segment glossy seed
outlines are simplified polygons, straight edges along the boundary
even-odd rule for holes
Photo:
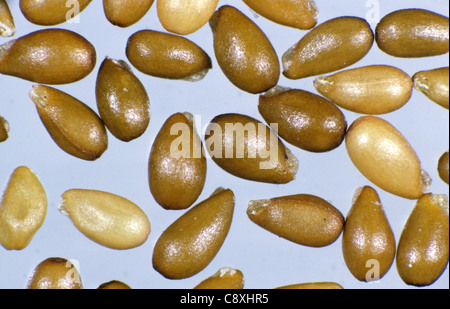
[[[406,284],[417,286],[426,286],[431,284],[437,280],[445,269],[448,263],[449,255],[449,208],[447,196],[436,194],[426,194],[418,200],[403,229],[399,242],[397,250],[396,262],[399,275]]]
[[[260,96],[258,110],[268,124],[274,123],[278,124],[278,133],[281,138],[295,146],[307,151],[316,152],[324,152],[332,150],[340,146],[343,141],[347,127],[347,123],[344,114],[331,102],[322,97],[306,91],[294,89],[288,89],[279,87],[275,87],[263,95]]]
[[[180,217],[165,230],[156,242],[153,253],[153,267],[166,278],[173,279],[181,279],[190,277],[202,271],[214,258],[220,249],[225,240],[230,228],[234,211],[235,201],[234,195],[232,191],[228,189],[218,189],[212,196],[195,206]]]
[[[297,44],[292,47],[283,55],[282,60],[284,70],[283,74],[288,78],[293,79],[298,79],[321,74],[325,74],[345,68],[359,61],[368,53],[372,46],[374,41],[374,36],[369,24],[363,19],[355,17],[340,17],[325,22],[319,25],[304,36]]]
[[[1,116],[0,117],[0,143],[6,141],[9,137],[9,132],[10,128],[9,124],[7,120]]]
[[[196,289],[244,289],[244,278],[243,273],[239,270],[228,267],[223,267],[217,271],[214,275],[204,280],[193,288]]]
[[[369,186],[365,186],[357,191],[353,204],[346,218],[343,232],[342,245],[343,254],[346,265],[356,279],[367,282],[380,280],[389,270],[394,260],[396,245],[394,235],[384,211],[379,197],[376,191]]]
[[[447,151],[441,156],[438,162],[438,172],[441,179],[448,184],[449,184],[449,151]]]
[[[69,260],[57,257],[52,257],[41,262],[33,271],[27,283],[27,289],[52,289],[56,290],[69,289],[83,289],[83,286],[80,273],[73,263]]]
[[[449,67],[443,67],[435,69],[417,72],[417,73],[413,75],[414,87],[416,90],[420,91],[431,100],[445,108],[449,110]]]
[[[104,12],[106,17],[110,23],[116,26],[125,28],[134,25],[144,17],[150,9],[155,0],[103,0],[103,4]]]
[[[16,30],[13,16],[11,14],[8,3],[4,0],[0,0],[0,36],[5,37],[9,37],[14,36]]]
[[[331,244],[338,238],[342,231],[344,222],[344,218],[340,211],[328,202],[317,196],[306,194],[293,195],[261,200],[254,200],[249,202],[247,213],[251,221],[265,229],[283,238],[302,245],[312,247],[323,247]]]
[[[382,18],[376,28],[375,34],[378,47],[387,54],[397,57],[423,57],[434,56],[444,54],[449,52],[449,18],[433,12],[421,9],[405,9],[392,12]]]
[[[33,82],[45,84],[66,84],[75,82],[80,80],[87,76],[94,69],[96,62],[96,52],[94,46],[83,37],[76,33],[68,30],[58,29],[47,29],[37,31],[6,43],[0,46],[0,73],[13,76]]]
[[[428,189],[430,183],[430,179],[427,174],[421,167],[421,163],[416,153],[412,147],[402,134],[393,126],[388,122],[380,118],[373,116],[363,116],[354,121],[348,130],[345,141],[348,154],[353,163],[362,174],[375,185],[382,189],[395,195],[410,199],[416,199],[422,196]]]
[[[313,282],[311,283],[305,283],[295,284],[278,287],[275,289],[343,289],[343,288],[340,284],[333,282]]]
[[[185,209],[189,207],[197,200],[203,189],[206,178],[207,164],[202,149],[202,143],[193,126],[193,116],[188,113],[176,113],[170,117],[164,124],[156,137],[152,147],[149,160],[148,171],[149,183],[151,192],[157,203],[166,209]]]
[[[145,212],[135,204],[126,198],[107,192],[93,190],[77,189],[73,189],[65,192],[62,196],[62,201],[59,207],[60,212],[69,217],[78,230],[90,239],[99,244],[109,248],[122,250],[134,248],[143,244],[147,239],[151,230],[151,224]]]
[[[131,287],[125,283],[122,282],[117,280],[114,280],[107,282],[100,285],[97,289],[111,289],[116,290],[127,289],[131,289]]]
[[[96,85],[96,98],[98,110],[101,117],[109,131],[118,139],[127,142],[136,139],[145,133],[150,121],[150,101],[146,89],[137,77],[133,73],[127,63],[123,61],[106,58],[101,65],[98,75]]]
[[[30,93],[30,97],[35,104],[40,117],[49,134],[58,146],[67,153],[84,160],[96,160],[105,152],[108,146],[107,132],[104,124],[100,117],[88,106],[75,98],[61,91],[54,88],[42,85],[34,85]]]
[[[47,212],[47,195],[41,183],[36,175],[27,166],[20,166],[12,174],[0,201],[0,244],[8,250],[22,250],[28,246],[34,236],[44,223]]]
[[[90,4],[92,0],[79,0],[75,1],[59,0],[20,0],[20,8],[25,18],[32,23],[43,26],[51,26],[60,24],[66,22],[70,22]]]
[[[224,170],[233,175],[244,179],[269,183],[287,183],[295,179],[298,169],[298,160],[284,145],[275,133],[271,129],[261,122],[249,116],[237,114],[223,114],[214,118],[208,126],[205,135],[205,143],[207,150],[214,161],[217,164]]]
[[[188,35],[198,30],[208,22],[217,7],[219,0],[186,0],[182,1],[176,0],[157,0],[157,12],[159,20],[163,26],[167,31],[182,35]]]
[[[250,93],[261,93],[275,86],[278,82],[280,75],[280,65],[277,54],[268,38],[263,32],[255,23],[236,8],[226,5],[218,9],[214,14],[210,21],[210,25],[212,29],[214,38],[214,50],[217,61],[223,72],[230,82],[240,89]]]
[[[210,58],[205,51],[193,42],[184,37],[179,36],[167,33],[149,30],[142,30],[132,35],[127,42],[126,55],[133,66],[143,73],[157,77],[171,79],[184,79],[192,81],[197,81],[202,79],[212,67],[212,63]]]
[[[395,67],[383,65],[373,65],[339,72],[329,76],[321,76],[314,80],[314,85],[318,92],[333,102],[340,107],[357,113],[375,115],[390,113],[404,106],[409,100],[412,94],[413,84],[410,76],[401,70]]]
[[[249,6],[252,10],[270,20],[279,24],[303,30],[309,30],[316,26],[318,17],[318,8],[313,0],[280,0],[276,1],[270,0],[243,0],[243,2]]]

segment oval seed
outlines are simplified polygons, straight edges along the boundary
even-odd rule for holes
[[[97,289],[111,289],[115,290],[126,289],[130,289],[132,288],[128,285],[120,281],[114,280],[107,282],[100,285]]]
[[[444,54],[449,51],[449,18],[433,12],[421,9],[405,9],[392,12],[381,19],[376,28],[375,38],[379,48],[387,54],[398,57],[421,57],[434,56]]]
[[[275,289],[343,289],[343,288],[340,284],[333,282],[313,282],[311,283],[305,283],[295,284],[278,287]]]
[[[111,193],[95,190],[73,189],[65,192],[62,196],[63,200],[58,209],[71,220],[80,232],[90,239],[99,244],[109,248],[122,250],[134,248],[143,244],[147,239],[151,230],[151,224],[145,212],[134,203],[123,197]]]
[[[75,98],[57,89],[42,85],[34,85],[30,93],[30,97],[35,104],[40,117],[48,132],[58,146],[67,153],[84,160],[96,160],[105,152],[108,146],[107,132],[104,124],[100,117],[88,106]]]
[[[362,59],[369,51],[373,45],[374,37],[369,24],[363,19],[355,17],[339,17],[323,23],[319,25],[308,33],[295,45],[288,50],[283,56],[282,61],[284,70],[283,74],[288,78],[293,79],[298,79],[316,75],[328,73],[342,69],[351,65]]]
[[[13,76],[37,83],[48,84],[63,84],[72,83],[82,79],[92,72],[96,63],[96,52],[94,46],[83,37],[69,30],[57,29],[48,29],[46,30],[40,30],[4,44],[0,46],[0,73]]]
[[[212,67],[211,59],[206,52],[193,42],[183,37],[161,32],[149,30],[142,30],[132,35],[127,42],[126,55],[133,66],[143,73],[157,77],[171,79],[184,79],[193,81],[197,81],[203,78]]]
[[[268,0],[244,0],[242,1],[257,13],[272,21],[282,25],[300,29],[303,30],[309,30],[316,26],[318,17],[318,8],[313,0],[281,0],[276,1]]]
[[[9,124],[7,120],[1,116],[0,117],[0,143],[5,141],[8,139],[9,135],[9,131],[10,129]]]
[[[173,279],[181,279],[190,277],[196,274],[205,268],[213,259],[220,249],[229,231],[231,225],[235,203],[234,195],[232,191],[228,189],[218,189],[212,196],[195,206],[180,217],[163,232],[155,245],[153,255],[153,267],[166,278]]]
[[[193,288],[196,289],[244,289],[244,278],[243,273],[239,270],[228,267],[223,267],[217,271],[214,275],[204,280]]]
[[[384,211],[379,197],[376,191],[368,185],[359,190],[355,196],[354,202],[346,218],[343,232],[342,247],[344,259],[348,268],[356,279],[367,282],[379,280],[388,272],[394,260],[396,245],[394,235]]]
[[[449,207],[446,195],[432,194],[426,194],[418,200],[403,229],[399,242],[397,251],[396,262],[399,275],[406,284],[417,286],[426,286],[431,284],[436,281],[445,269],[449,258]]]
[[[413,85],[411,77],[401,70],[392,66],[378,65],[373,65],[339,72],[329,76],[322,76],[315,79],[314,85],[318,92],[333,102],[340,107],[358,113],[376,115],[388,113],[397,110],[406,104],[412,95]]]
[[[49,26],[61,24],[74,18],[88,6],[92,0],[78,0],[73,2],[69,2],[66,0],[42,0],[38,1],[34,0],[20,0],[20,8],[25,18],[32,23],[43,26]]]
[[[16,169],[11,176],[0,202],[0,244],[8,250],[21,250],[26,248],[43,224],[47,213],[47,196],[45,191],[37,176],[27,167],[21,166]]]
[[[101,65],[98,75],[96,85],[96,97],[99,113],[106,126],[113,135],[120,140],[127,142],[135,139],[141,136],[146,130],[149,124],[150,118],[150,103],[148,95],[145,88],[138,78],[133,73],[128,65],[123,61],[106,58]]]
[[[449,151],[447,151],[441,156],[438,162],[438,172],[441,179],[448,184],[449,184]]]
[[[274,198],[266,200],[258,200],[250,201],[248,206],[247,213],[251,221],[265,229],[281,237],[291,241],[305,246],[316,247],[323,247],[331,244],[338,238],[342,231],[344,222],[344,218],[340,211],[326,201],[316,196],[305,194],[294,195]]]
[[[157,0],[157,12],[159,20],[163,26],[167,31],[182,35],[188,35],[198,30],[206,24],[213,14],[218,4],[219,0],[197,0],[193,1],[163,0]]]
[[[222,6],[213,16],[210,21],[210,25],[212,29],[214,38],[214,49],[216,58],[220,67],[227,78],[237,87],[249,93],[261,93],[275,86],[278,82],[280,75],[280,64],[276,53],[271,43],[267,37],[257,25],[245,15],[235,8],[230,6]]]
[[[27,284],[27,289],[54,289],[58,290],[65,289],[83,289],[83,286],[80,274],[76,267],[72,263],[70,260],[55,257],[53,258],[49,258],[41,262],[33,271]]]
[[[193,115],[186,113],[176,113],[170,117],[164,124],[155,139],[150,155],[148,169],[148,174],[151,193],[157,202],[165,209],[185,209],[189,207],[197,200],[203,189],[206,178],[207,164],[202,149],[202,143],[193,126]]]
[[[265,94],[260,96],[258,110],[268,124],[277,123],[279,136],[288,142],[304,150],[315,152],[325,152],[336,148],[343,142],[345,133],[347,128],[347,123],[344,114],[332,103],[326,99],[309,92],[300,90],[275,87]]]
[[[240,178],[261,182],[272,183],[288,183],[294,179],[298,170],[298,160],[281,141],[270,128],[257,120],[248,116],[237,114],[223,114],[214,118],[208,126],[205,137],[205,142],[209,153],[216,164],[229,173]]]
[[[0,36],[5,37],[13,37],[16,31],[13,15],[12,17],[8,4],[5,0],[0,0]]]
[[[150,9],[154,1],[155,0],[103,0],[103,4],[104,12],[106,17],[110,23],[116,26],[125,28],[135,24],[143,18],[147,13]]]
[[[380,118],[372,116],[364,116],[354,121],[347,132],[346,139],[346,143],[347,151],[353,163],[362,174],[373,183],[382,189],[393,194],[410,199],[416,199],[422,196],[428,189],[430,180],[426,172],[422,170],[421,163],[414,150],[402,134],[388,122]]]
[[[414,84],[414,88],[422,92],[431,100],[445,108],[449,110],[449,67],[444,67],[431,70],[423,71],[416,73],[413,77]]]

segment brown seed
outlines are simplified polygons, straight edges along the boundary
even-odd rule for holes
[[[275,87],[259,98],[259,111],[268,124],[274,123],[278,123],[278,133],[281,138],[301,149],[313,152],[325,152],[336,148],[343,142],[345,133],[347,128],[347,123],[344,114],[331,102],[322,97],[309,92],[300,90]]]
[[[449,18],[433,12],[421,9],[405,9],[392,12],[382,18],[376,28],[376,42],[381,50],[390,55],[398,57],[423,57],[441,55],[449,52]]]
[[[374,37],[369,24],[363,19],[355,17],[339,17],[323,23],[319,25],[308,33],[295,45],[288,50],[283,56],[282,61],[284,70],[283,74],[288,78],[293,79],[298,79],[321,74],[325,74],[345,68],[359,61],[367,54],[373,45]]]
[[[40,117],[48,132],[59,147],[66,152],[81,159],[88,160],[96,160],[105,152],[108,146],[107,132],[104,124],[100,117],[88,106],[75,98],[57,89],[42,85],[34,85],[30,93],[30,97],[36,106]]]
[[[422,196],[428,189],[430,183],[430,179],[427,174],[421,167],[421,163],[416,153],[410,144],[400,132],[388,122],[380,118],[373,116],[363,116],[354,121],[347,132],[345,141],[349,157],[360,172],[369,180],[380,188],[386,191],[399,196],[410,199],[416,199]]]
[[[135,24],[143,18],[147,13],[150,9],[154,1],[155,0],[103,0],[104,13],[109,22],[114,25],[125,28]]]
[[[72,83],[82,79],[92,72],[96,63],[96,52],[94,46],[83,37],[69,30],[57,29],[47,29],[45,30],[39,30],[17,39],[6,43],[0,46],[0,73],[13,76],[37,83],[48,84],[63,84]]]
[[[47,195],[41,183],[36,175],[27,167],[22,166],[16,169],[11,176],[0,202],[0,244],[8,250],[21,250],[26,248],[43,224],[47,213]]]
[[[151,193],[157,202],[165,209],[185,209],[189,207],[197,200],[203,189],[206,178],[207,164],[202,149],[202,143],[193,126],[193,115],[186,113],[176,113],[170,117],[164,124],[155,139],[150,155],[148,169],[148,174]]]
[[[241,178],[260,182],[273,183],[288,183],[294,179],[298,170],[298,160],[282,142],[271,129],[261,122],[248,116],[237,114],[224,114],[216,117],[212,120],[207,129],[205,137],[205,142],[207,150],[214,161],[217,164],[223,169],[233,175]]]
[[[49,258],[40,263],[33,271],[27,284],[27,289],[83,289],[80,273],[70,260],[55,257],[53,258]]]
[[[413,77],[414,84],[414,88],[422,92],[431,100],[445,108],[449,110],[449,67],[444,67],[431,70],[423,71],[416,73]]]
[[[100,285],[97,289],[111,289],[115,290],[126,289],[130,289],[132,288],[128,285],[120,281],[114,280],[107,282]]]
[[[379,197],[376,191],[368,185],[357,191],[354,202],[346,218],[343,232],[342,245],[343,255],[347,266],[350,271],[358,280],[367,282],[381,279],[389,270],[394,260],[396,245],[394,235],[384,211]]]
[[[210,25],[212,29],[214,38],[214,49],[216,58],[220,67],[227,78],[237,87],[244,91],[251,93],[261,93],[275,86],[278,82],[280,75],[280,64],[276,53],[270,41],[260,28],[251,20],[237,9],[228,5],[220,7],[210,20]]]
[[[121,60],[117,61],[107,57],[102,64],[99,71],[96,84],[96,97],[99,113],[106,126],[115,137],[126,142],[133,140],[144,134],[149,124],[150,118],[150,103],[148,95],[145,88],[138,78],[133,73],[127,63]]]
[[[438,172],[441,179],[448,184],[449,184],[449,151],[447,151],[441,156],[438,162]]]
[[[389,113],[398,109],[405,105],[409,100],[412,94],[413,84],[410,76],[401,70],[392,66],[380,65],[373,65],[339,72],[329,76],[322,76],[315,79],[314,85],[318,92],[342,108],[358,113],[376,115]]]
[[[316,247],[323,247],[331,244],[338,238],[342,231],[344,223],[344,218],[340,211],[326,201],[319,197],[307,194],[300,194],[296,195],[286,196],[269,199],[250,201],[248,206],[247,213],[251,221],[265,229],[281,237],[291,241],[305,246]]]
[[[239,270],[228,267],[223,267],[217,271],[214,275],[204,280],[193,288],[196,289],[244,289],[244,278],[243,273]]]
[[[407,284],[417,286],[426,286],[431,284],[436,281],[445,269],[449,258],[449,208],[447,196],[436,194],[426,194],[418,200],[405,225],[400,238],[397,251],[396,262],[399,275]]]
[[[218,189],[212,196],[190,209],[167,228],[162,234],[156,243],[153,254],[153,267],[166,278],[173,279],[181,279],[190,277],[198,273],[206,267],[211,262],[218,252],[225,240],[230,228],[234,211],[235,201],[233,192],[228,189]]]
[[[178,36],[172,34],[149,30],[142,30],[132,35],[127,42],[126,54],[132,65],[142,72],[149,75],[162,78],[173,79],[184,79],[193,81],[197,81],[203,78],[212,67],[211,59],[206,52],[193,42],[184,37]]]
[[[9,135],[9,131],[10,129],[9,124],[7,120],[1,116],[0,117],[0,143],[5,141],[8,139]]]
[[[340,284],[333,282],[314,282],[312,283],[305,283],[295,284],[278,287],[275,289],[343,289],[343,288]]]
[[[5,37],[9,37],[14,36],[16,30],[13,16],[11,14],[8,4],[5,0],[0,0],[0,36]]]
[[[79,0],[75,1],[59,0],[20,0],[20,8],[26,19],[32,23],[43,26],[49,26],[61,24],[74,18],[88,6],[92,0]]]
[[[282,25],[300,29],[303,30],[309,30],[316,26],[318,17],[318,10],[314,0],[280,0],[276,1],[270,0],[244,0],[242,1],[257,13],[272,21]]]

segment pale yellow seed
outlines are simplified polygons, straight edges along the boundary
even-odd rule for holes
[[[224,267],[219,269],[215,274],[199,283],[194,289],[244,289],[244,278],[243,274],[240,270],[228,267]]]
[[[449,67],[443,67],[435,69],[417,72],[414,76],[413,74],[414,88],[421,92],[427,97],[431,100],[443,107],[449,110]]]
[[[12,17],[8,4],[5,0],[0,0],[0,36],[5,37],[13,37],[16,31],[13,15]]]
[[[41,262],[33,271],[28,281],[26,288],[29,289],[55,289],[59,290],[66,289],[84,289],[79,271],[71,261],[63,258],[56,257],[52,257]]]

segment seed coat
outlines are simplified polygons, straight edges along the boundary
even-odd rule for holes
[[[11,14],[8,3],[4,0],[0,0],[0,36],[5,37],[11,37],[15,35],[16,29],[13,16]]]
[[[27,284],[27,289],[53,289],[57,290],[66,289],[83,289],[83,286],[80,274],[77,268],[73,265],[71,261],[63,258],[56,257],[52,257],[41,262],[33,271]]]
[[[43,26],[51,26],[60,24],[73,19],[80,13],[90,4],[92,0],[79,0],[72,2],[65,0],[20,0],[20,9],[26,19],[32,23]]]
[[[120,27],[125,28],[134,25],[144,17],[150,9],[154,2],[154,0],[103,0],[103,6],[105,15],[109,22],[114,25]]]
[[[440,177],[445,183],[449,184],[449,151],[447,151],[439,158],[438,165],[438,172]]]
[[[9,137],[9,132],[10,128],[9,124],[7,120],[1,116],[0,117],[0,143],[6,141]]]
[[[224,267],[219,269],[215,274],[199,283],[194,289],[244,289],[244,278],[243,273],[239,270],[228,267]]]
[[[449,67],[444,67],[435,69],[417,72],[417,73],[413,75],[414,88],[422,93],[431,100],[445,108],[449,110]]]

